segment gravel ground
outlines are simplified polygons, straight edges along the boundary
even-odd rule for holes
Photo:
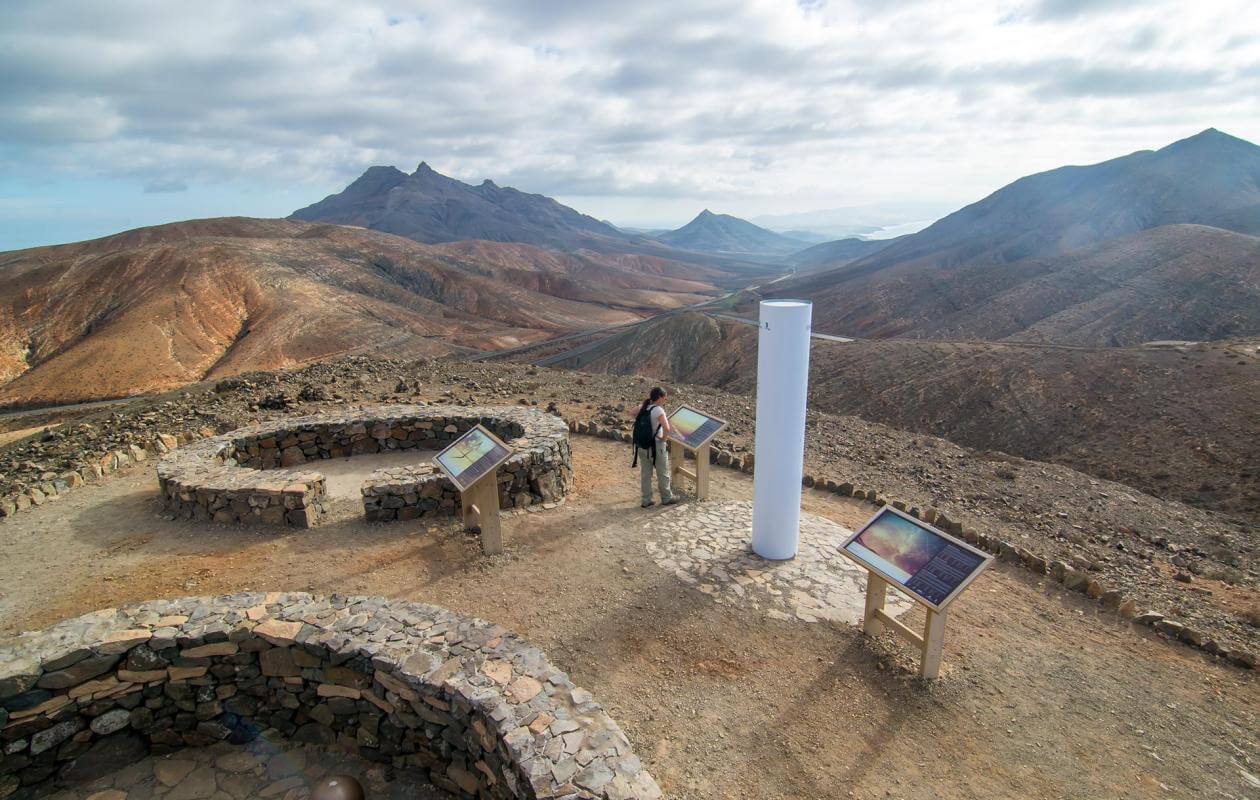
[[[166,520],[159,510],[151,464],[141,464],[0,523],[0,629],[35,627],[95,609],[142,599],[263,589],[373,594],[430,602],[502,624],[533,641],[607,708],[671,798],[703,800],[830,798],[930,800],[1256,797],[1260,692],[1256,676],[1119,620],[1079,594],[1013,565],[997,563],[951,606],[941,680],[926,685],[913,676],[918,655],[889,636],[868,641],[848,623],[773,619],[751,606],[717,601],[659,566],[647,547],[656,540],[652,523],[682,509],[640,510],[627,446],[580,435],[574,439],[575,489],[559,509],[504,519],[505,554],[489,559],[453,524],[369,524],[350,516],[307,531],[267,531]],[[870,515],[870,504],[807,490],[804,511],[852,529]],[[713,506],[751,498],[752,478],[727,468],[713,471]]]
[[[936,437],[912,434],[852,417],[810,412],[807,434],[807,466],[813,474],[868,487],[921,508],[934,507],[973,529],[1080,568],[1137,600],[1139,607],[1183,620],[1228,648],[1256,653],[1260,648],[1260,576],[1256,559],[1260,530],[1237,519],[1152,496],[1060,466],[970,450]],[[572,418],[627,425],[630,412],[649,387],[646,379],[578,373],[508,364],[471,364],[449,361],[388,361],[350,358],[289,372],[251,374],[87,414],[42,438],[0,448],[0,495],[45,480],[105,450],[151,441],[157,433],[228,429],[279,415],[381,401],[525,402],[555,409]],[[732,422],[717,444],[737,453],[753,450],[754,399],[701,387],[678,386],[670,399],[697,404]]]

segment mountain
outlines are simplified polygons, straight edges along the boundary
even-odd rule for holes
[[[1111,240],[1055,258],[1027,260],[1008,265],[983,265],[961,271],[957,282],[969,284],[976,290],[963,310],[954,310],[959,298],[941,295],[917,304],[923,317],[912,335],[929,338],[1034,341],[1091,346],[1127,346],[1155,340],[1211,340],[1260,335],[1260,238],[1202,225],[1168,225]]]
[[[1047,321],[1034,337],[1058,336],[1069,328],[1078,343],[1104,344],[1144,338],[1194,338],[1203,331],[1245,336],[1257,331],[1254,312],[1233,308],[1233,299],[1220,291],[1241,291],[1244,298],[1254,298],[1258,270],[1250,244],[1260,229],[1260,147],[1212,129],[1156,151],[1143,151],[1095,165],[1065,167],[1020,179],[985,198],[875,252],[834,269],[773,283],[774,296],[806,296],[815,300],[815,325],[822,331],[868,337],[931,335],[942,317],[951,317],[956,330],[968,329],[966,316],[995,301],[983,314],[991,321],[1004,312],[1013,315],[1002,324],[970,325],[970,336],[1012,336]],[[1143,306],[1166,309],[1170,316],[1162,321],[1151,315],[1140,325],[1126,324],[1118,310]],[[1110,319],[1084,326],[1085,317],[1097,309],[1111,309]],[[1209,318],[1216,301],[1229,306],[1219,325]],[[1069,306],[1077,306],[1078,323],[1070,322]],[[1034,282],[1057,272],[1061,277]]]
[[[351,351],[426,356],[520,345],[587,328],[637,320],[644,314],[704,301],[719,293],[696,268],[646,256],[555,253],[527,245],[482,242],[435,246],[365,229],[290,220],[228,218],[190,221],[134,230],[89,242],[0,253],[0,406],[66,403],[149,392],[252,370],[281,368]]]
[[[780,256],[800,250],[808,243],[775,233],[733,216],[713,213],[706,208],[690,222],[678,229],[661,234],[655,238],[674,247],[709,253],[766,256]]]
[[[619,239],[629,238],[613,226],[580,213],[548,197],[499,186],[489,179],[475,186],[447,177],[422,162],[411,176],[391,166],[373,166],[341,192],[291,214],[292,219],[354,225],[403,236],[426,244],[475,239],[533,244],[567,251],[589,244],[592,238]]]
[[[585,251],[610,255],[637,255],[691,265],[694,275],[714,274],[713,267],[721,271],[715,278],[726,288],[735,288],[781,275],[781,270],[740,254],[717,254],[678,249],[649,236],[621,229],[572,209],[547,196],[527,193],[486,180],[475,186],[447,177],[422,162],[412,175],[390,166],[373,166],[341,192],[291,214],[290,219],[349,225],[394,234],[427,244],[481,240],[525,244],[565,252]]]
[[[876,252],[895,242],[899,239],[874,240],[851,237],[837,240],[823,242],[799,251],[788,257],[786,262],[798,268],[798,272],[814,271],[823,268],[840,266]]]
[[[1064,464],[1102,478],[1124,482],[1150,494],[1219,509],[1260,522],[1260,472],[1255,465],[1255,442],[1260,440],[1260,416],[1255,413],[1256,390],[1260,383],[1260,339],[1124,348],[1067,347],[1009,343],[890,340],[814,341],[810,357],[809,408],[852,415],[909,431],[940,436],[971,447]],[[591,346],[573,345],[573,357],[549,359],[549,364],[596,373],[637,374],[668,382],[688,381],[753,395],[756,385],[757,327],[714,318],[698,312],[685,312],[618,331]]]
[[[832,237],[824,234],[802,229],[791,229],[793,230],[773,231],[783,236],[808,244],[820,244],[829,241]]]

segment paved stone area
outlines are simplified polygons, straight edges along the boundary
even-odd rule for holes
[[[87,784],[46,795],[50,800],[215,800],[252,800],[257,797],[279,800],[305,800],[322,780],[335,775],[349,775],[360,781],[369,800],[439,800],[455,797],[429,784],[422,769],[396,769],[344,753],[286,741],[274,728],[247,745],[237,746],[224,743],[204,748],[188,748],[167,756],[150,756],[128,764],[118,764],[118,769]]]
[[[816,622],[825,620],[861,624],[866,582],[865,571],[839,552],[839,547],[852,532],[836,523],[814,515],[802,514],[799,553],[793,560],[778,562],[760,558],[751,552],[752,502],[725,502],[686,503],[657,516],[644,526],[654,535],[646,548],[657,564],[683,582],[714,598],[716,603],[742,606],[758,610],[771,619]],[[885,609],[893,615],[910,609],[913,602],[891,591]]]

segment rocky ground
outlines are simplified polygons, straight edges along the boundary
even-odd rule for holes
[[[931,436],[911,434],[853,417],[811,412],[807,432],[807,467],[816,475],[865,487],[920,508],[934,507],[969,527],[1086,571],[1137,600],[1139,607],[1185,620],[1230,649],[1253,653],[1260,649],[1259,531],[1243,522],[1082,474],[1066,467],[970,450]],[[62,428],[0,448],[0,496],[37,486],[54,489],[57,476],[90,463],[102,452],[153,442],[157,435],[226,430],[277,416],[377,402],[523,403],[553,408],[567,417],[628,426],[630,412],[650,386],[641,378],[576,373],[510,364],[470,364],[444,360],[386,361],[354,357],[287,372],[250,374],[105,409],[91,409],[79,420],[64,420]],[[677,386],[670,399],[699,405],[732,424],[719,436],[718,445],[737,454],[753,451],[754,399],[701,387]],[[5,420],[13,428],[30,426],[20,417]]]
[[[1143,492],[1260,523],[1260,467],[1255,460],[1260,428],[1255,399],[1260,393],[1260,339],[1200,342],[1174,342],[1138,347],[1074,347],[1029,343],[887,339],[841,342],[814,340],[810,357],[809,402],[813,409],[855,416],[902,430],[943,438],[977,450],[990,450],[1065,466],[1098,478],[1130,485]],[[752,325],[690,311],[594,337],[568,339],[512,359],[587,371],[676,378],[751,396],[756,392],[757,329]]]
[[[913,677],[918,655],[894,638],[865,639],[851,624],[823,619],[776,619],[724,592],[723,602],[661,567],[658,554],[664,524],[693,510],[684,506],[640,511],[626,445],[578,435],[574,440],[575,489],[557,510],[503,519],[505,554],[489,559],[453,524],[365,524],[357,513],[335,514],[325,525],[298,533],[167,520],[160,511],[151,464],[142,463],[0,523],[0,631],[37,627],[98,608],[151,598],[268,589],[379,595],[429,602],[502,624],[530,639],[611,713],[669,797],[684,800],[836,798],[929,800],[1257,797],[1257,675],[1135,626],[1043,575],[998,561],[951,607],[941,679],[927,686]],[[870,504],[830,493],[805,491],[804,512],[852,529],[871,514]],[[699,513],[751,498],[753,478],[732,469],[713,471],[712,500]],[[906,623],[922,625],[922,615],[912,611]]]

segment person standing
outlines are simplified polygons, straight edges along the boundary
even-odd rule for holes
[[[667,399],[667,394],[662,387],[654,387],[636,415],[633,433],[635,456],[632,466],[639,462],[642,498],[641,508],[648,508],[654,505],[652,489],[652,472],[655,467],[657,483],[662,505],[671,505],[677,501],[672,492],[668,447],[668,439],[671,429],[668,417],[663,406]]]

